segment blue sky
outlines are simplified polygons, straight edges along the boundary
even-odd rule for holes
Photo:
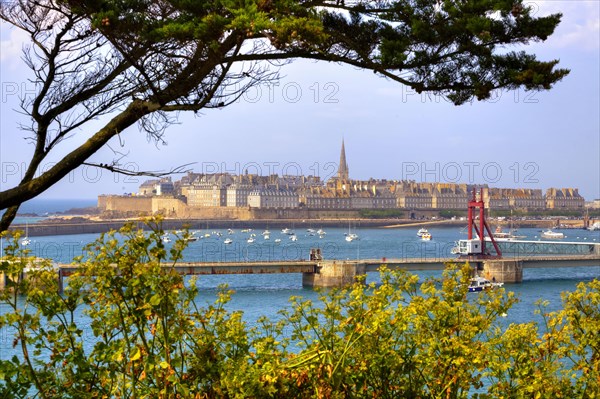
[[[548,92],[501,92],[492,100],[457,107],[440,98],[417,94],[398,84],[348,66],[303,61],[295,62],[281,69],[282,78],[277,86],[263,86],[247,94],[237,103],[224,109],[207,111],[200,115],[179,114],[178,123],[169,128],[166,135],[167,145],[156,145],[134,126],[121,135],[121,142],[111,142],[111,147],[127,155],[122,161],[126,166],[139,170],[164,170],[186,163],[196,172],[266,173],[318,175],[325,179],[336,172],[341,140],[345,140],[350,177],[357,179],[379,178],[468,183],[486,183],[494,187],[520,187],[545,189],[551,187],[577,187],[587,200],[600,198],[600,3],[596,1],[538,1],[530,3],[540,15],[561,11],[565,16],[555,35],[545,42],[528,46],[541,60],[560,59],[560,67],[570,68],[572,73]],[[2,85],[0,132],[1,188],[13,186],[32,150],[17,125],[25,120],[17,112],[17,93],[28,92],[26,69],[20,55],[23,37],[3,23],[0,29],[0,81]],[[102,193],[135,192],[144,179],[114,175],[89,168],[80,168],[44,194],[44,198],[93,198]],[[95,155],[93,161],[106,163],[112,160],[112,152],[107,148]],[[77,143],[76,137],[64,147]]]

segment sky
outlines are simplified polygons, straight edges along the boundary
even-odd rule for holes
[[[124,132],[120,138],[93,156],[92,161],[108,163],[113,159],[113,150],[126,155],[121,160],[124,167],[135,170],[167,170],[186,163],[193,172],[215,172],[305,175],[319,175],[324,181],[336,173],[341,144],[344,139],[351,179],[385,178],[434,182],[486,184],[492,187],[519,187],[545,190],[551,187],[575,187],[589,201],[600,197],[600,1],[529,1],[538,16],[561,11],[564,18],[554,35],[545,42],[531,44],[524,48],[542,60],[560,59],[559,67],[571,69],[571,73],[551,90],[543,92],[497,92],[491,100],[455,106],[440,97],[418,94],[399,84],[349,66],[305,61],[297,61],[283,67],[278,85],[261,86],[249,92],[236,103],[223,109],[208,110],[198,115],[179,113],[177,123],[167,128],[166,145],[153,143],[135,125]],[[21,57],[24,36],[4,23],[0,24],[0,81],[1,85],[0,122],[0,190],[14,186],[25,167],[33,148],[18,125],[27,121],[18,111],[18,94],[28,94],[27,69]],[[134,193],[146,178],[115,175],[89,167],[81,167],[43,194],[41,198],[95,198],[100,194]],[[64,148],[78,142],[75,136]]]

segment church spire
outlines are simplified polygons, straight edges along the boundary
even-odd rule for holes
[[[346,160],[344,141],[345,140],[342,140],[342,144],[340,158],[338,169],[338,179],[348,181],[349,179],[349,172]]]

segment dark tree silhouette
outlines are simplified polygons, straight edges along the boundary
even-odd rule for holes
[[[496,89],[548,90],[569,71],[555,68],[558,61],[539,62],[533,54],[509,51],[508,47],[546,39],[560,22],[560,13],[535,19],[521,0],[464,0],[326,1],[268,0],[235,1],[127,0],[20,0],[1,3],[0,18],[28,33],[31,41],[24,51],[24,60],[34,75],[35,95],[22,99],[21,108],[30,118],[26,128],[34,147],[27,169],[19,183],[0,192],[0,209],[7,209],[0,223],[0,232],[10,225],[21,203],[40,194],[82,164],[90,165],[89,157],[136,122],[155,140],[161,141],[170,122],[169,113],[228,106],[252,86],[278,79],[277,68],[298,58],[340,63],[369,70],[421,92],[429,91],[446,97],[458,105],[474,99],[485,100]],[[40,165],[72,135],[81,135],[86,138],[81,145],[69,151],[50,169],[41,171]],[[117,159],[93,166],[124,173]],[[90,123],[99,118],[106,122],[99,130]]]

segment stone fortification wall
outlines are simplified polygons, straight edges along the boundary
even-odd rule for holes
[[[187,212],[184,217],[187,218],[197,219],[228,220],[251,220],[250,211],[246,208],[220,207],[188,207]]]
[[[106,210],[107,204],[107,200],[108,196],[106,195],[99,195],[98,198],[97,207],[102,211]]]
[[[100,196],[98,202],[99,208],[105,211],[132,212],[139,213],[148,213],[152,212],[152,197],[123,196],[111,195],[109,196]]]
[[[218,207],[191,207],[181,200],[177,198],[159,197],[152,197],[152,214],[161,214],[168,218],[193,219],[228,220],[250,220],[252,216],[248,208]]]
[[[303,208],[286,208],[282,209],[272,208],[226,207],[191,207],[178,198],[168,197],[138,197],[105,195],[98,197],[98,207],[104,211],[125,214],[129,213],[144,214],[161,214],[168,218],[196,219],[245,220],[288,219],[346,219],[359,217],[359,211],[346,209],[332,210],[311,210]]]
[[[180,218],[189,217],[187,213],[188,211],[188,205],[179,199],[171,197],[151,197],[151,210],[152,214],[161,214],[167,217],[178,217]]]

